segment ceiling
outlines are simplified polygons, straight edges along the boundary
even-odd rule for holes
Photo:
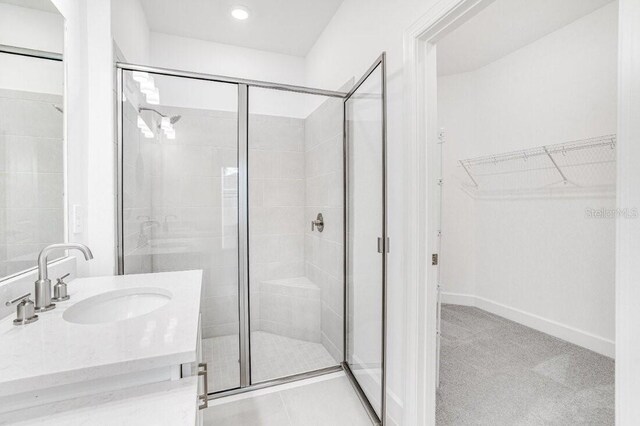
[[[333,16],[343,0],[241,0],[237,2],[230,0],[141,0],[147,19],[151,31],[159,32],[286,54],[298,56],[305,56],[313,45]],[[234,5],[241,5],[249,8],[250,16],[246,21],[239,21],[231,17],[230,12]]]
[[[466,22],[445,36],[437,43],[438,67],[438,75],[448,75],[471,71],[484,66],[527,45],[544,36],[553,32],[611,2],[611,0],[496,0]]]
[[[38,10],[54,13],[59,13],[58,9],[56,8],[50,0],[0,0],[0,3],[5,3]]]

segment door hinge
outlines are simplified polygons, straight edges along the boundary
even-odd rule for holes
[[[432,265],[438,265],[438,255],[439,254],[436,253],[432,254]]]
[[[389,239],[387,236],[386,241],[386,245],[383,238],[381,237],[379,237],[377,241],[378,241],[378,253],[389,253]]]

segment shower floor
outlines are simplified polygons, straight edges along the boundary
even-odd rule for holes
[[[251,332],[251,365],[252,382],[257,383],[277,378],[337,365],[338,363],[320,343],[309,342],[260,331]],[[230,335],[203,339],[203,357],[208,364],[209,372],[208,386],[210,393],[239,387],[239,339],[238,335]]]

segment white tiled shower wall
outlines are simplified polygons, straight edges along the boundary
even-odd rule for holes
[[[322,296],[321,313],[321,340],[324,346],[337,361],[342,361],[343,345],[343,301],[344,296],[343,263],[343,138],[342,125],[343,103],[342,99],[331,99],[327,100],[306,119],[305,140],[305,181],[306,185],[305,216],[309,222],[322,212],[325,225],[323,232],[312,231],[309,225],[305,226],[305,239],[304,252],[306,277],[320,288]]]
[[[0,210],[0,276],[6,276],[33,267],[39,252],[47,244],[64,242],[64,180],[63,157],[63,114],[53,106],[62,107],[62,97],[58,95],[1,89],[0,94],[0,194],[3,199]]]
[[[204,338],[238,334],[237,227],[237,122],[236,112],[212,111],[183,108],[163,107],[162,112],[170,116],[181,116],[180,120],[175,123],[176,139],[168,140],[163,135],[153,154],[152,186],[151,191],[153,218],[157,223],[152,224],[149,243],[152,253],[152,270],[156,272],[184,269],[203,269],[202,325]]]
[[[343,239],[343,182],[342,99],[328,99],[304,120],[283,117],[263,116],[250,117],[249,135],[250,143],[250,247],[252,295],[252,328],[309,341],[321,342],[337,362],[342,359],[343,334],[343,278],[342,273]],[[319,213],[323,214],[325,225],[323,232],[311,231],[311,222]]]
[[[249,177],[251,312],[251,330],[260,330],[309,341],[321,342],[337,360],[342,360],[342,252],[342,100],[328,100],[306,119],[249,114]],[[235,113],[171,107],[161,107],[164,114],[182,117],[175,125],[176,140],[168,140],[162,136],[145,140],[136,125],[137,113],[133,108],[125,113],[125,248],[127,273],[204,268],[203,333],[204,338],[238,334],[237,237],[237,149],[237,125]],[[325,216],[324,233],[309,230],[311,221],[320,212]],[[155,124],[154,117],[143,111],[146,122]],[[154,222],[142,226],[146,219]]]
[[[294,318],[300,318],[300,310],[305,302],[304,298],[293,298],[290,287],[280,280],[304,276],[304,228],[305,224],[304,207],[305,200],[304,161],[304,120],[294,118],[249,114],[249,207],[251,298],[251,318],[252,330],[262,330],[297,338],[305,337],[294,331]]]
[[[140,250],[145,244],[144,235],[148,230],[143,223],[145,217],[151,219],[152,215],[151,190],[151,176],[154,165],[152,159],[152,152],[155,140],[144,138],[137,126],[137,119],[138,113],[131,103],[123,102],[123,178],[124,184],[123,189],[123,223],[124,239],[125,271],[130,274],[152,272],[151,265],[151,255]]]

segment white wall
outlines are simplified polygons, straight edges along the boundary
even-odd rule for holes
[[[376,0],[345,0],[306,58],[306,85],[335,90],[352,77],[359,78],[383,51],[387,51],[388,115],[388,215],[391,244],[388,266],[388,328],[388,413],[396,423],[402,422],[403,409],[402,404],[405,382],[405,374],[413,374],[404,370],[404,344],[405,340],[404,319],[404,308],[405,282],[403,278],[403,188],[403,88],[402,76],[403,70],[403,33],[410,25],[437,2],[429,0],[398,0],[394,1]]]
[[[153,66],[165,67],[205,73],[271,81],[293,84],[304,84],[304,58],[240,47],[207,41],[164,34],[151,31],[150,42],[151,40],[150,61]]]
[[[226,76],[283,83],[297,85],[305,85],[305,61],[303,57],[282,54],[150,31],[144,12],[139,0],[112,0],[112,34],[115,42],[128,62],[138,64]],[[251,97],[252,111],[257,113],[305,119],[319,103],[305,97],[292,97],[285,93],[274,91],[254,90]],[[198,108],[221,110],[231,110],[230,106],[235,104],[235,99],[213,96],[209,93],[185,93],[174,88],[169,81],[164,81],[164,87],[159,85],[161,96],[161,104],[179,107]]]
[[[114,161],[113,116],[113,83],[111,23],[110,0],[98,0],[90,2],[79,2],[71,0],[52,0],[65,19],[65,32],[64,51],[66,91],[65,96],[66,126],[65,134],[67,145],[66,153],[68,205],[78,204],[82,211],[81,215],[83,226],[81,232],[69,235],[70,240],[88,244],[95,256],[91,262],[78,261],[78,272],[80,276],[113,274],[115,269]]]
[[[439,126],[445,128],[443,241],[441,278],[444,292],[475,296],[558,324],[591,341],[574,341],[612,356],[615,337],[614,292],[615,224],[614,218],[598,219],[586,217],[585,209],[615,208],[613,193],[608,196],[563,197],[561,192],[554,198],[488,200],[472,198],[460,188],[469,180],[456,162],[461,159],[616,133],[617,3],[612,3],[539,40],[476,71],[438,78]]]
[[[63,52],[63,42],[64,38],[63,27],[64,19],[60,14],[52,13],[4,3],[0,3],[0,39],[3,44],[40,50],[61,53]]]
[[[298,85],[304,85],[305,77],[305,63],[304,58],[229,45],[196,39],[151,32],[151,43],[150,64],[154,66],[233,77]],[[251,111],[255,113],[288,117],[305,118],[315,107],[306,96],[290,96],[290,93],[269,90],[255,89],[250,93]],[[203,96],[197,105],[194,104],[196,93],[182,93],[187,99],[181,101],[175,92],[168,101],[175,105],[183,102],[191,107],[200,107],[221,110],[226,110],[227,99],[212,97],[206,100]]]
[[[86,142],[88,138],[87,117],[89,113],[86,93],[88,86],[86,67],[86,53],[87,49],[86,30],[86,11],[83,3],[75,2],[71,0],[54,0],[53,2],[65,19],[64,47],[65,89],[65,134],[66,150],[65,163],[67,174],[66,184],[67,196],[67,208],[75,203],[84,206],[83,212],[81,216],[83,223],[87,223],[86,205],[87,201],[87,186],[86,177],[88,172],[86,163],[88,148]],[[89,271],[88,263],[81,261],[77,266],[79,275],[83,276],[88,275]],[[87,242],[86,234],[83,229],[82,233],[68,236],[70,241]]]
[[[88,243],[94,252],[94,259],[90,264],[91,275],[112,275],[115,271],[115,184],[115,163],[104,159],[113,159],[115,151],[113,101],[113,51],[111,31],[111,3],[106,0],[87,3],[87,36],[88,50],[87,61],[89,106],[88,127],[88,201],[87,205],[88,219],[87,223],[89,234]]]
[[[139,64],[148,64],[150,44],[150,33],[145,14],[143,9],[139,0],[111,0],[112,15],[111,22],[111,29],[114,40],[124,55],[127,62]]]

